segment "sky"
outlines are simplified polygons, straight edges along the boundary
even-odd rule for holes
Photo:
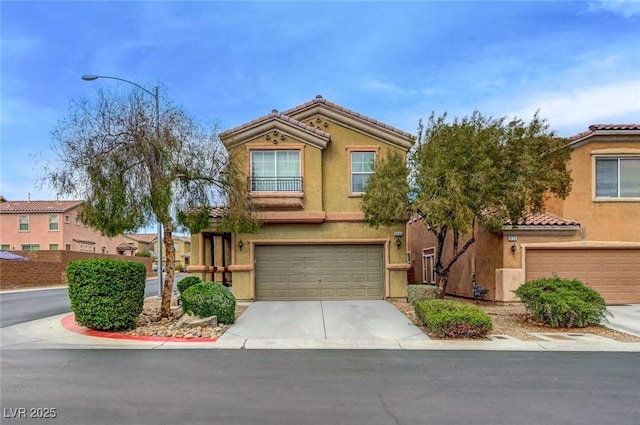
[[[587,130],[590,124],[615,123],[640,123],[640,1],[388,1],[283,1],[2,1],[0,8],[0,194],[10,200],[54,200],[57,194],[36,184],[45,163],[54,159],[51,131],[67,113],[72,99],[96,97],[97,89],[126,84],[111,80],[81,81],[81,74],[94,74],[123,78],[149,88],[162,84],[168,97],[200,122],[218,124],[223,131],[267,114],[273,109],[282,111],[313,99],[316,95],[415,135],[420,118],[427,119],[433,112],[459,118],[479,111],[486,116],[531,119],[536,110],[564,138]]]

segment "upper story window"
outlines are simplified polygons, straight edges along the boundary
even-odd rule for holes
[[[258,192],[301,192],[302,188],[301,165],[300,150],[255,150],[251,152],[251,168],[250,185],[251,191]]]
[[[372,151],[361,152],[350,152],[350,172],[351,176],[350,181],[350,192],[353,194],[360,194],[364,193],[366,185],[370,176],[373,174],[374,170],[373,170],[376,152]]]
[[[629,156],[627,157],[606,157],[596,158],[595,163],[595,192],[596,198],[612,198],[616,199],[633,198],[640,198],[640,156]]]
[[[52,231],[58,231],[59,229],[59,215],[57,214],[51,214],[48,216],[49,230]]]
[[[27,214],[23,215],[19,215],[19,231],[22,232],[28,232],[30,229],[30,216]]]

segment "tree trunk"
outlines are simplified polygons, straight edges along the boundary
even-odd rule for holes
[[[448,282],[448,272],[441,271],[439,274],[437,270],[436,272],[437,276],[437,287],[436,298],[439,299],[444,299],[444,298],[446,294],[446,289]]]
[[[166,278],[163,285],[161,306],[160,313],[160,317],[169,317],[171,312],[171,301],[175,271],[175,251],[172,233],[173,231],[173,226],[172,221],[168,220],[163,224],[164,230],[165,262]],[[159,265],[159,271],[161,274],[162,270]]]

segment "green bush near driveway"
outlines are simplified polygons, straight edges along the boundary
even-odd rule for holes
[[[417,316],[428,329],[429,333],[438,338],[478,338],[486,336],[493,328],[493,323],[491,317],[477,306],[469,303],[451,300],[446,300],[434,299],[436,300],[420,301],[415,304],[415,311]]]
[[[437,291],[437,287],[434,285],[426,285],[421,284],[417,285],[407,285],[408,297],[408,302],[413,305],[420,301],[431,300],[436,298]]]
[[[218,323],[225,324],[231,324],[235,323],[235,314],[236,300],[233,294],[225,287],[219,283],[211,282],[201,282],[187,288],[181,295],[181,302],[182,308],[185,313],[193,314],[202,318],[216,315]]]
[[[569,280],[555,276],[551,278],[546,278],[529,281],[522,285],[514,292],[522,301],[527,311],[537,319],[552,327],[584,327],[590,325],[599,325],[609,313],[604,300],[600,294],[577,279]]]
[[[144,265],[136,262],[107,259],[83,259],[70,261],[66,270],[68,282],[68,292],[76,322],[91,329],[104,330],[121,330],[135,328],[137,324],[137,320],[143,309],[146,281],[146,270]]]
[[[199,283],[202,283],[202,279],[200,277],[194,276],[189,276],[185,278],[178,281],[176,285],[180,293],[184,292],[189,287]]]

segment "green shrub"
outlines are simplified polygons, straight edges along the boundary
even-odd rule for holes
[[[434,285],[424,285],[408,285],[408,302],[415,306],[418,301],[423,301],[428,300],[435,299],[437,291],[437,287]]]
[[[135,255],[137,257],[151,257],[151,254],[148,252],[136,252]]]
[[[184,268],[182,264],[179,263],[175,265],[175,271],[178,272],[183,272],[184,270]]]
[[[70,261],[67,267],[68,291],[76,322],[89,328],[101,330],[118,330],[134,328],[143,309],[146,281],[146,270],[144,265],[140,263],[129,261],[106,259],[83,259]]]
[[[181,303],[183,311],[201,317],[217,316],[218,323],[227,324],[231,324],[235,323],[235,314],[236,300],[233,294],[225,287],[219,283],[211,282],[202,282],[191,286],[181,293]]]
[[[202,282],[201,278],[196,276],[189,276],[177,282],[177,287],[181,294],[182,293],[189,287]]]
[[[555,276],[551,278],[545,278],[527,282],[513,292],[520,298],[528,312],[537,319],[553,327],[583,327],[593,324],[600,324],[609,313],[604,300],[600,294],[577,279],[569,280]]]
[[[420,301],[416,303],[415,310],[417,316],[435,337],[444,338],[453,338],[468,337],[472,338],[483,337],[494,328],[491,317],[477,306],[472,304],[458,301],[437,299],[435,300]]]

